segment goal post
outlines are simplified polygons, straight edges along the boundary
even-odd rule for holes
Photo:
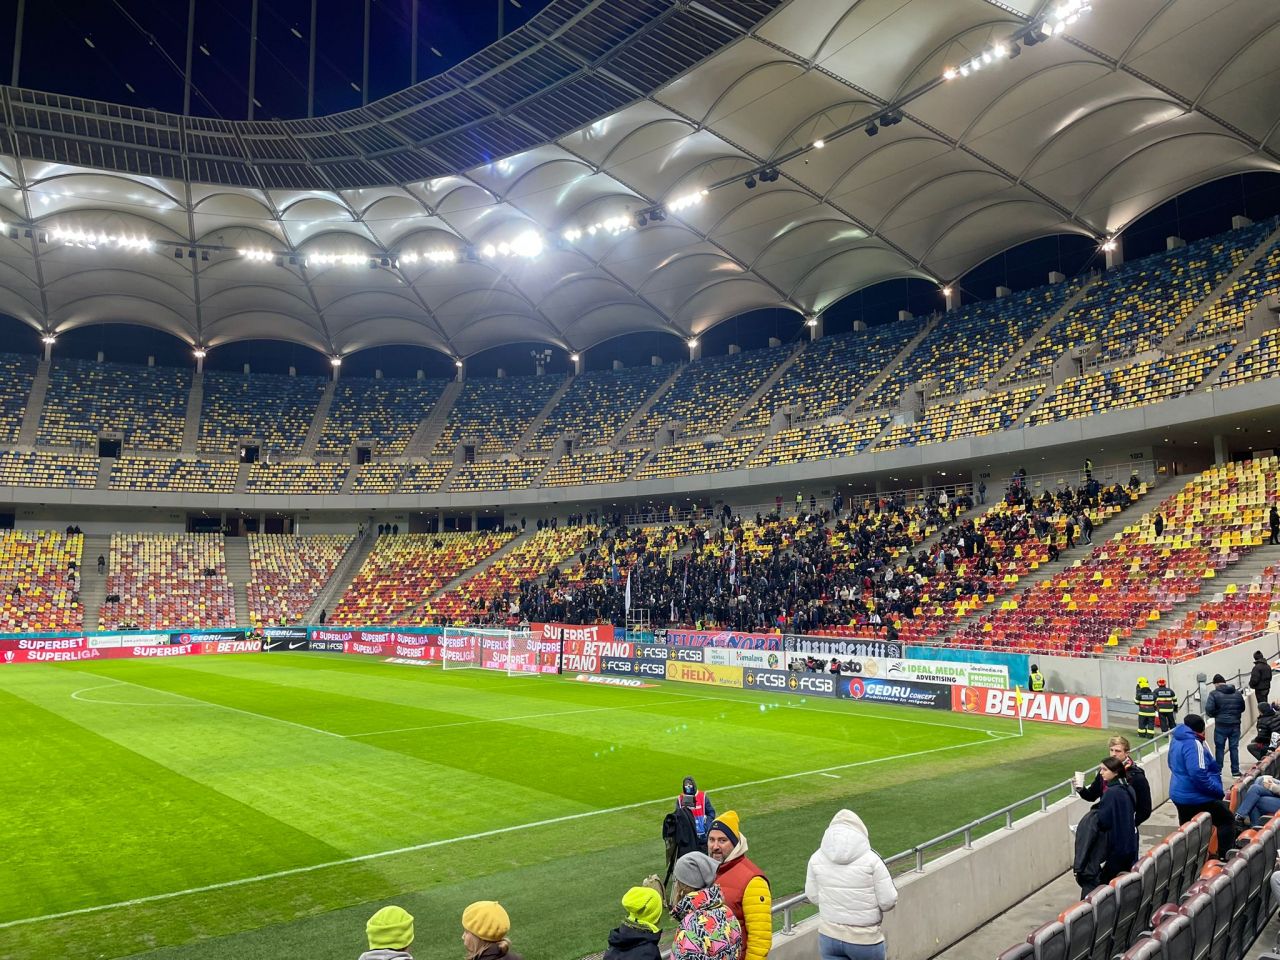
[[[445,670],[476,669],[504,671],[510,676],[536,676],[544,672],[541,644],[535,641],[528,630],[506,630],[460,627],[446,627],[441,637],[442,661]]]

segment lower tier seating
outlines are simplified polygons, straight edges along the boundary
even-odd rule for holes
[[[219,534],[131,534],[115,533],[111,539],[106,595],[99,617],[99,629],[189,629],[236,626],[233,588],[227,577],[223,536]]]
[[[8,530],[0,533],[0,632],[49,632],[82,629],[83,615],[78,589],[84,537],[79,534],[64,534],[47,531]]]
[[[354,538],[342,535],[293,535],[249,534],[248,539],[251,577],[246,587],[249,615],[252,626],[300,622],[337,568]]]

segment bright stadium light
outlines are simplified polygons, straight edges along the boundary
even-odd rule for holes
[[[333,356],[330,360],[330,364],[334,367],[340,367],[342,363],[342,358],[339,356]]]
[[[51,346],[57,342],[57,338],[52,334],[46,334],[41,338],[41,342],[46,345]]]
[[[201,347],[197,347],[193,350],[193,354],[196,359],[204,359],[207,355],[206,351]]]
[[[126,234],[109,234],[104,231],[88,231],[78,228],[54,227],[49,230],[49,238],[65,245],[93,249],[108,247],[135,252],[152,251],[154,242],[144,236],[137,236]]]
[[[271,251],[259,248],[242,248],[237,251],[239,256],[252,262],[264,263],[269,262],[273,259],[274,255]]]

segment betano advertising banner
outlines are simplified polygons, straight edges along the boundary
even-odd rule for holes
[[[1021,691],[962,686],[951,686],[952,709],[959,712],[988,716],[1019,718],[1028,721],[1050,723],[1100,729],[1104,726],[1102,701],[1099,697],[1062,693]]]
[[[621,660],[634,659],[636,644],[626,641],[613,640],[611,635],[608,640],[591,638],[565,639],[560,643],[562,670],[566,673],[601,673],[601,657],[607,657]]]
[[[901,681],[884,678],[854,677],[843,677],[839,682],[839,697],[861,702],[898,704],[933,709],[948,710],[952,708],[952,689],[949,685],[912,681]]]
[[[665,679],[682,682],[739,688],[743,686],[743,667],[687,663],[682,661],[668,660],[665,665]]]
[[[722,647],[780,651],[784,649],[782,636],[770,634],[757,634],[720,631],[703,631],[667,630],[665,636],[667,645],[681,647]]]

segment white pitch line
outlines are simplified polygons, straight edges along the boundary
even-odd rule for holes
[[[0,930],[26,925],[135,906],[315,872],[320,870],[383,859],[394,856],[569,822],[661,804],[670,803],[670,796],[529,822],[362,855],[181,890],[32,917],[0,922]],[[928,755],[975,746],[987,745],[995,741],[983,739],[961,744],[957,744],[753,780],[725,786],[708,788],[710,792],[721,793],[782,781]]]
[[[838,775],[825,772],[820,772],[819,775],[830,778],[835,779],[840,779],[842,778]]]
[[[133,702],[108,700],[81,696],[83,694],[97,690],[113,688],[122,685],[120,681],[113,681],[109,683],[91,686],[75,691],[70,695],[72,699],[80,702],[114,706],[123,706],[147,708],[153,707],[163,708],[202,706],[198,703],[160,703],[148,704]]]
[[[163,693],[191,701],[196,704],[224,710],[264,720],[288,725],[335,738],[345,738],[334,732],[281,718],[257,713],[223,704],[209,701],[161,688],[153,687],[125,680],[116,680],[120,684],[125,684],[150,691]],[[112,679],[84,670],[85,674],[103,679]]]

